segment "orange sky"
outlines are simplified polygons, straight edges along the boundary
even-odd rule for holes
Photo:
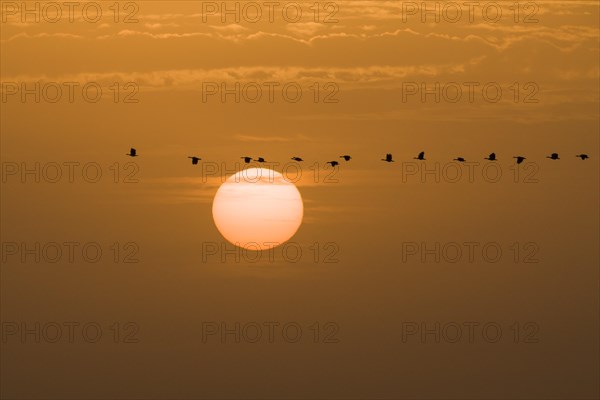
[[[596,1],[545,1],[525,3],[497,2],[503,15],[494,23],[494,9],[462,7],[463,16],[453,23],[451,10],[440,5],[439,19],[411,7],[422,2],[370,1],[320,2],[317,16],[313,2],[280,2],[270,18],[267,2],[239,2],[240,18],[212,8],[216,1],[120,1],[117,14],[112,2],[97,2],[101,14],[75,7],[72,22],[64,2],[60,19],[48,3],[39,3],[40,14],[21,15],[20,2],[0,1],[1,150],[2,176],[1,206],[3,255],[0,286],[2,330],[7,323],[98,322],[105,330],[102,342],[21,343],[17,333],[1,343],[1,396],[9,398],[284,398],[593,398],[598,396],[599,276],[599,7]],[[241,156],[266,157],[281,172],[293,156],[303,157],[302,176],[297,183],[304,202],[304,222],[292,240],[304,252],[299,262],[290,263],[280,251],[254,262],[226,254],[207,255],[205,250],[227,246],[211,219],[212,200],[224,179],[244,166]],[[305,332],[300,342],[221,343],[218,339],[201,340],[208,322],[229,323],[298,322]],[[407,323],[465,323],[498,323],[503,329],[503,340],[448,343],[402,342]],[[98,243],[104,254],[98,263],[62,258],[55,264],[9,254],[10,243],[33,245],[57,242]],[[428,249],[457,242],[464,255],[455,263],[405,253],[414,243]],[[114,344],[109,325],[131,321],[139,325],[138,344]],[[538,343],[513,343],[511,326],[515,323],[539,325]],[[313,343],[310,325],[336,323],[338,343]],[[489,183],[484,156],[498,154],[499,182]],[[503,250],[495,264],[483,258],[481,248],[491,242]],[[341,160],[340,169],[331,177],[324,162]],[[40,164],[40,183],[22,171]],[[473,262],[469,262],[466,243],[478,243]],[[252,23],[254,4],[260,5],[263,18]],[[54,163],[61,166],[61,178],[52,184]],[[476,164],[448,164],[459,155]],[[124,154],[135,146],[141,156],[132,160]],[[527,156],[527,162],[515,170],[516,155]],[[386,153],[394,153],[395,164],[380,162]],[[196,167],[185,157],[198,155],[204,160]],[[452,168],[460,168],[461,178],[452,184]],[[418,152],[426,151],[428,161],[415,163]],[[85,181],[99,169],[102,174],[96,183]],[[555,151],[561,155],[559,162],[544,158]],[[348,164],[338,158],[345,153],[354,156]],[[303,10],[299,21],[291,21],[296,9]],[[299,87],[303,96],[296,102],[291,100]],[[428,171],[440,169],[439,183]],[[587,161],[574,157],[581,152],[591,155]],[[222,87],[240,90],[223,96]],[[72,184],[67,163],[74,163]],[[121,262],[130,254],[138,263]],[[118,242],[117,260],[111,246]],[[92,102],[99,87],[103,94]]]

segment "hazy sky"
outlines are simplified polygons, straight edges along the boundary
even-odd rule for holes
[[[187,1],[92,2],[89,6],[27,2],[0,2],[2,221],[0,396],[8,398],[430,398],[597,398],[599,394],[599,83],[599,7],[597,1],[482,2],[471,8],[463,2],[427,2],[429,13],[417,2],[383,1],[207,2]],[[265,157],[277,171],[296,175],[290,157],[303,157],[298,187],[304,201],[304,218],[287,255],[279,248],[268,254],[239,253],[221,237],[212,219],[212,200],[223,180],[244,166],[242,156]],[[342,163],[334,172],[324,164],[333,159]],[[493,151],[499,159],[491,165],[483,158]],[[382,163],[385,153],[392,153],[396,163]],[[95,327],[102,328],[102,337],[91,341]],[[299,326],[303,335],[296,342],[290,338]],[[55,324],[63,335],[52,344]],[[470,163],[462,165],[451,162],[460,155]],[[498,326],[502,334],[496,341],[489,338]],[[337,158],[345,153],[354,156],[350,163]],[[412,159],[425,150],[427,162]],[[574,157],[582,152],[591,156],[586,162]],[[187,156],[204,158],[194,167]],[[133,146],[141,157],[125,156]],[[527,157],[517,168],[513,156]],[[252,342],[258,325],[263,336]],[[556,151],[562,160],[545,158]],[[94,323],[87,337],[81,329]],[[297,263],[289,257],[300,248]],[[453,343],[457,325],[462,335]]]

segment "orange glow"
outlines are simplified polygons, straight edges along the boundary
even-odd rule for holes
[[[303,204],[301,196],[295,185],[285,180],[281,174],[273,170],[258,168],[251,168],[239,172],[228,178],[226,182],[222,184],[214,198],[212,212],[215,223],[219,231],[228,241],[242,248],[253,250],[265,250],[284,243],[294,235],[300,226],[303,218]]]

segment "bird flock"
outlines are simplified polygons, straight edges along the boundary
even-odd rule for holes
[[[239,157],[247,164],[252,162],[267,163],[266,159],[262,157],[255,158],[248,156]],[[196,156],[188,156],[187,158],[191,159],[192,165],[197,165],[203,159]],[[380,160],[389,163],[395,162],[391,153],[387,153],[385,157]],[[487,157],[482,158],[489,161],[496,161],[500,160],[496,157],[496,153],[490,153]],[[545,157],[551,160],[560,160],[559,153],[553,153]],[[523,163],[527,158],[523,156],[513,156],[517,164]],[[129,153],[125,154],[133,158],[138,156],[136,148],[131,148]],[[424,150],[415,157],[413,159],[424,161],[426,160]],[[583,153],[575,156],[583,161],[590,158],[588,155]],[[340,161],[335,160],[325,163],[335,167],[340,165]],[[342,155],[338,157],[348,162],[353,158],[349,155]],[[463,163],[467,161],[464,157],[457,157],[452,160]],[[290,159],[297,162],[305,161],[300,157],[295,156]]]

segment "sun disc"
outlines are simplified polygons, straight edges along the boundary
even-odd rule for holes
[[[241,171],[231,176],[220,186],[214,198],[212,212],[215,225],[224,238],[237,246],[252,250],[266,250],[282,244],[290,239],[297,231],[301,224],[303,216],[303,203],[300,193],[294,184],[286,180],[283,175],[273,170],[261,168],[250,168]]]

